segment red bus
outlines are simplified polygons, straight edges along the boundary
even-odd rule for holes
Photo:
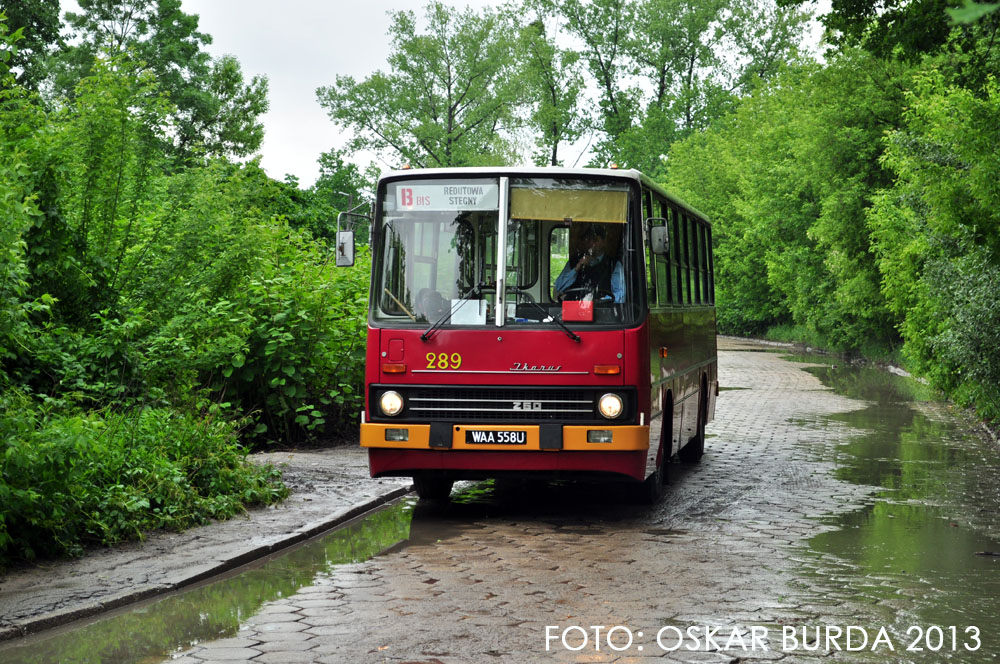
[[[397,171],[382,177],[377,185],[372,239],[372,272],[366,360],[366,399],[360,434],[361,445],[368,449],[371,476],[411,476],[420,498],[446,498],[455,480],[500,477],[593,476],[643,482],[642,494],[654,501],[662,492],[665,463],[674,455],[693,463],[703,455],[706,424],[713,419],[718,391],[711,226],[704,216],[635,170],[530,168],[451,168]]]

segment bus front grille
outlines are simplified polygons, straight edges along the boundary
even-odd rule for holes
[[[418,391],[408,400],[411,417],[429,420],[470,421],[484,421],[489,420],[506,421],[561,420],[569,421],[592,420],[595,416],[593,396],[588,392],[572,390],[545,391],[534,389],[520,389],[512,390],[469,388],[438,388]]]
[[[555,422],[585,424],[607,422],[596,411],[597,399],[609,390],[593,388],[516,388],[496,387],[384,386],[372,386],[372,404],[377,403],[378,394],[389,388],[402,393],[406,410],[392,421],[429,422],[435,421],[491,423],[524,422]],[[626,413],[634,412],[634,392],[613,390],[625,397]],[[376,421],[389,421],[384,417],[377,417]]]

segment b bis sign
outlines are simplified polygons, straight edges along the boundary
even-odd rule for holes
[[[499,202],[499,185],[484,183],[479,184],[399,185],[396,188],[396,199],[397,209],[401,211],[443,211],[476,210],[497,210]]]

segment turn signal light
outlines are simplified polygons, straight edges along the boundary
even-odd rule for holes
[[[616,365],[595,365],[594,369],[594,373],[600,375],[618,375],[621,371],[620,366]]]
[[[406,372],[406,363],[383,363],[382,368],[382,372],[390,374],[400,374]]]

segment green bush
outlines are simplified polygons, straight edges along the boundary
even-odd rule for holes
[[[361,408],[368,284],[369,252],[359,251],[357,267],[337,270],[330,249],[307,231],[292,228],[283,217],[248,202],[266,177],[254,163],[239,167],[218,163],[173,177],[164,186],[170,201],[144,221],[146,234],[155,231],[159,250],[149,251],[141,243],[124,260],[137,266],[122,300],[134,321],[140,313],[149,320],[146,332],[135,340],[141,356],[139,371],[148,385],[164,390],[170,403],[186,403],[198,410],[212,406],[235,417],[251,416],[255,421],[254,434],[265,440],[295,441],[354,425]]]
[[[141,536],[144,531],[161,528],[180,530],[213,519],[226,519],[242,511],[246,505],[267,504],[283,499],[288,494],[276,469],[250,464],[237,440],[238,429],[232,422],[195,416],[159,408],[144,408],[128,413],[100,412],[85,414],[46,413],[33,406],[30,398],[21,392],[9,391],[0,398],[0,564],[19,558],[80,553],[87,544],[110,544]]]

